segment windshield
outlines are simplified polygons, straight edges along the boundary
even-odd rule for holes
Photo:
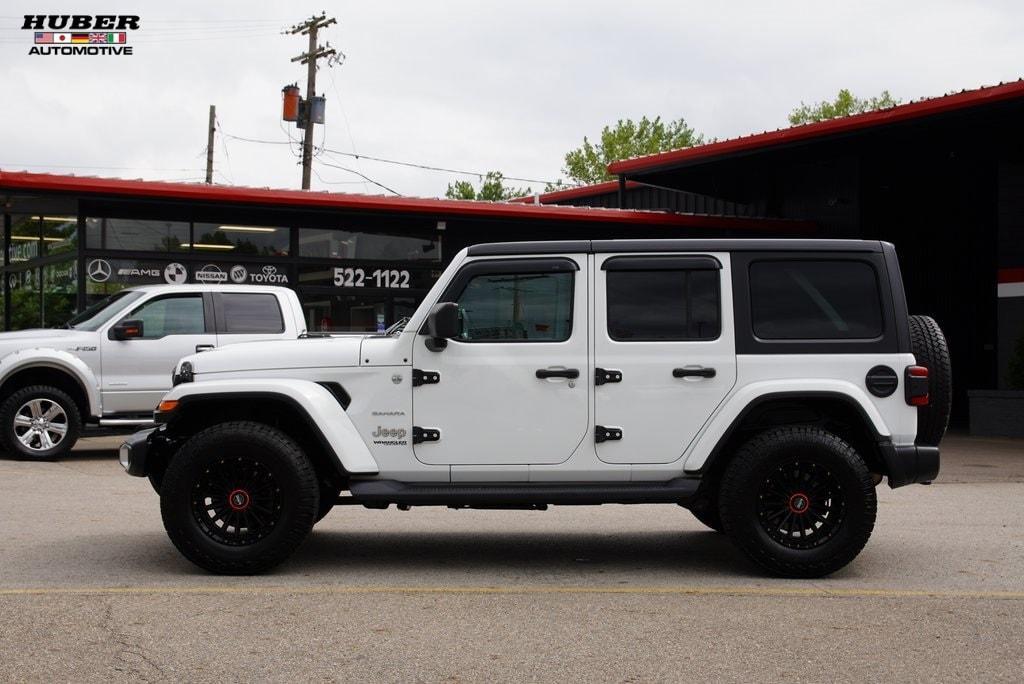
[[[89,331],[95,331],[107,322],[122,310],[124,306],[141,298],[145,292],[137,290],[122,290],[94,304],[72,318],[67,322],[66,327],[78,330]]]

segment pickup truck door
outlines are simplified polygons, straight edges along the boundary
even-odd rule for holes
[[[284,339],[293,339],[297,337],[291,304],[285,297],[276,292],[244,291],[212,292],[217,334],[217,344],[221,346],[242,342]]]
[[[607,463],[661,464],[674,462],[680,457],[735,384],[736,369],[729,254],[598,254],[595,258],[595,409],[597,458]]]
[[[138,304],[127,314],[114,321],[101,336],[101,358],[102,368],[101,391],[104,414],[123,413],[142,413],[152,411],[171,386],[171,375],[176,363],[183,357],[216,345],[217,337],[213,328],[212,304],[209,296],[199,292],[158,295]],[[142,337],[125,340],[113,339],[110,329],[122,320],[140,320],[143,324]]]
[[[425,384],[413,389],[413,422],[416,427],[438,431],[439,439],[414,443],[415,458],[429,464],[509,465],[514,464],[552,464],[566,461],[587,435],[589,423],[588,324],[587,255],[551,257],[481,259],[467,262],[456,274],[438,301],[458,303],[462,322],[461,336],[447,341],[444,350],[430,352],[426,335],[417,336],[412,359],[416,369],[438,373],[438,383]]]

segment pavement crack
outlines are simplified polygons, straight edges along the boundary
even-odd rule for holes
[[[160,664],[147,654],[144,647],[135,640],[128,632],[124,631],[114,617],[114,597],[109,597],[103,603],[103,610],[100,626],[108,636],[110,642],[116,644],[117,648],[111,668],[120,675],[141,681],[152,682],[167,680],[167,676]]]

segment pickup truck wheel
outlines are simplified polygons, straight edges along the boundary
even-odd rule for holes
[[[311,531],[319,505],[319,488],[314,468],[298,445],[283,432],[261,423],[238,421],[213,426],[191,437],[171,459],[160,486],[162,518],[169,537],[183,555],[197,565],[212,572],[223,574],[254,574],[276,566],[290,556]]]
[[[76,404],[68,394],[54,387],[41,385],[25,387],[12,393],[0,407],[0,422],[2,426],[1,440],[5,451],[22,459],[41,460],[53,459],[68,453],[79,437],[81,430],[81,418]]]
[[[750,558],[769,571],[782,576],[803,578],[824,576],[842,568],[856,557],[866,543],[873,529],[877,505],[874,484],[867,466],[856,450],[836,435],[814,427],[784,427],[765,432],[743,445],[725,471],[719,493],[721,517],[725,531]]]

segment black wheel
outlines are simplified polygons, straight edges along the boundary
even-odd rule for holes
[[[25,387],[12,393],[0,407],[0,437],[5,451],[22,459],[41,460],[52,459],[67,454],[81,433],[81,417],[77,406],[70,396],[61,390],[51,386],[38,385]]]
[[[814,427],[784,427],[765,432],[743,445],[725,471],[719,493],[721,519],[725,531],[748,556],[770,572],[787,577],[821,577],[842,568],[855,558],[866,543],[873,529],[877,505],[873,481],[865,463],[855,449],[834,434]]]
[[[918,417],[917,444],[935,446],[939,444],[947,428],[951,410],[952,392],[952,379],[951,364],[948,347],[943,333],[935,320],[928,316],[914,315],[909,317],[911,340],[911,350],[918,364],[929,369],[929,402],[927,406],[918,407]]]
[[[241,421],[216,425],[200,432],[187,441],[171,459],[160,484],[161,511],[165,528],[173,543],[184,556],[200,567],[220,574],[252,574],[266,570],[284,561],[301,543],[312,528],[319,505],[319,488],[313,467],[298,445],[281,431],[260,423]]]

